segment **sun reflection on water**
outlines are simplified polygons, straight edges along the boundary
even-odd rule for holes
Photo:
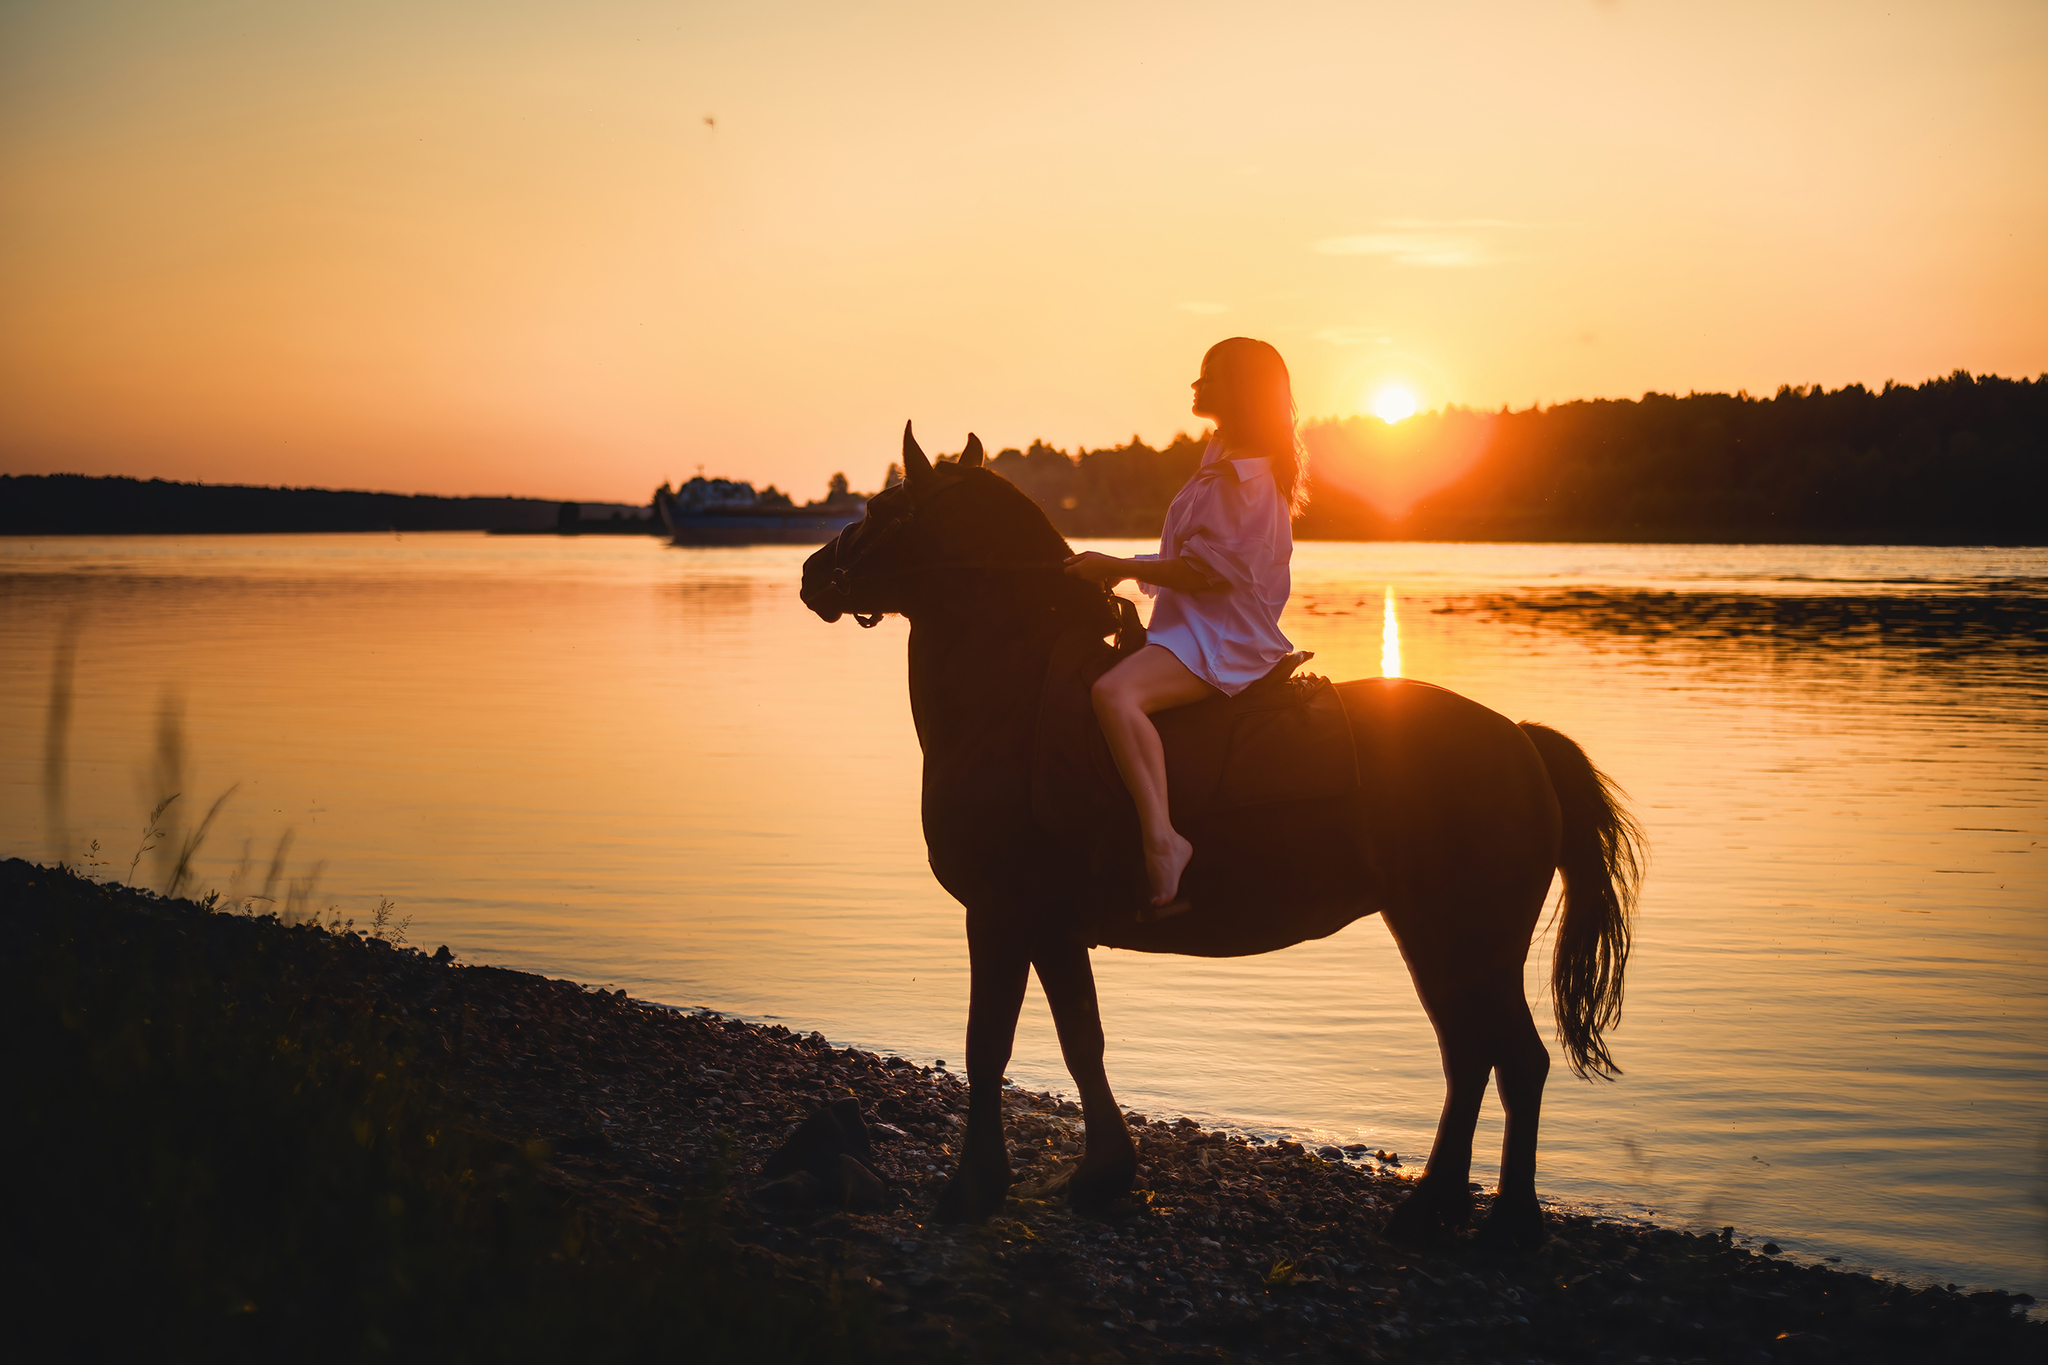
[[[1394,595],[1389,584],[1385,590],[1383,613],[1381,657],[1381,672],[1383,677],[1396,678],[1401,676],[1401,652],[1398,621]]]

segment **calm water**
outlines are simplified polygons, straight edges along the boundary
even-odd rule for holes
[[[824,627],[796,601],[797,548],[673,549],[650,541],[445,535],[7,541],[0,550],[0,849],[29,858],[68,854],[125,879],[154,798],[177,788],[186,827],[234,783],[196,862],[201,886],[260,893],[281,834],[293,831],[283,880],[361,922],[388,897],[425,947],[822,1031],[835,1042],[958,1062],[967,986],[959,910],[928,878],[917,822],[917,754],[904,695],[904,625]],[[1286,629],[1335,678],[1380,672],[1383,594],[1394,591],[1406,673],[1569,732],[1630,791],[1655,847],[1611,1087],[1552,1073],[1540,1181],[1547,1196],[1669,1222],[1735,1226],[1799,1254],[1908,1277],[2048,1293],[2048,723],[2048,553],[1907,548],[1302,545]],[[1432,1039],[1388,935],[1372,918],[1327,941],[1233,963],[1097,954],[1115,1079],[1128,1107],[1422,1154],[1442,1095]],[[76,624],[74,708],[59,800],[45,786],[45,732],[54,663],[67,622]],[[1036,1087],[1066,1087],[1048,1018],[1033,993],[1011,1075]],[[167,875],[161,852],[140,859],[138,881]],[[1497,1112],[1481,1131],[1482,1154],[1498,1145]]]

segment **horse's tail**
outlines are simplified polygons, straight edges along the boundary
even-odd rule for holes
[[[1558,867],[1563,881],[1561,921],[1553,954],[1552,992],[1559,1037],[1575,1075],[1611,1079],[1619,1074],[1602,1034],[1617,1024],[1621,1013],[1633,915],[1647,852],[1641,828],[1620,804],[1621,790],[1592,763],[1577,743],[1548,726],[1526,722],[1520,725],[1543,759],[1562,811],[1563,827]]]

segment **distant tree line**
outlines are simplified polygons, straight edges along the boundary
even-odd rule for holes
[[[0,477],[0,534],[183,534],[389,531],[479,531],[646,534],[660,529],[651,505],[631,512],[616,504],[585,504],[516,497],[447,497],[302,488],[277,488],[62,474]],[[796,508],[795,500],[771,486],[758,493],[748,484],[698,478],[687,485],[716,486],[730,496],[714,499],[778,508]],[[842,472],[832,475],[824,499],[802,507],[834,509],[859,500]]]
[[[1327,419],[1304,424],[1311,497],[1295,533],[1301,539],[1995,543],[2048,544],[2048,378],[2013,380],[1961,372],[1917,386],[1784,387],[1768,400],[1741,394],[1644,395],[1641,400],[1592,400],[1494,413],[1452,408],[1389,425],[1374,418]],[[1173,494],[1198,464],[1204,441],[1182,434],[1161,451],[1139,442],[1071,455],[1040,443],[999,453],[990,465],[1028,492],[1068,536],[1156,536]]]
[[[1981,543],[2048,544],[2048,378],[2014,380],[1959,372],[1918,386],[1785,387],[1766,400],[1743,394],[1646,394],[1639,400],[1592,400],[1492,413],[1450,407],[1390,425],[1373,418],[1324,419],[1303,425],[1311,500],[1295,531],[1299,539]],[[569,504],[521,498],[452,498],[56,475],[0,477],[0,534],[284,531],[546,529],[573,524]],[[1069,537],[1156,537],[1170,500],[1199,464],[1206,438],[1182,433],[1160,450],[1141,441],[1071,454],[1040,442],[999,452],[989,465],[1029,494]],[[857,497],[834,475],[825,506]]]
[[[1583,401],[1492,415],[1438,414],[1450,480],[1421,494],[1396,519],[1343,485],[1358,449],[1351,423],[1311,432],[1319,494],[1330,485],[1323,523],[1336,535],[1361,501],[1403,539],[2041,543],[2048,529],[2048,379],[2012,380],[1960,372],[1917,386],[1783,387],[1769,400],[1738,394],[1645,395],[1640,401]]]
[[[1158,536],[1167,504],[1199,465],[1206,441],[1182,433],[1163,449],[1154,450],[1135,436],[1124,446],[1079,451],[1074,457],[1035,440],[1027,450],[1003,449],[988,462],[990,467],[1018,485],[1044,509],[1063,534],[1072,537]]]
[[[43,476],[0,476],[0,534],[178,534],[341,531],[554,530],[565,520],[564,505],[549,500],[503,497],[445,497],[301,488],[275,488],[60,474]]]

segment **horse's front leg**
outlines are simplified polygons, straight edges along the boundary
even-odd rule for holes
[[[939,1199],[936,1214],[942,1220],[980,1222],[1001,1209],[1014,1177],[1007,1152],[1002,1107],[1003,1076],[1011,1055],[1031,957],[1013,929],[990,921],[995,917],[968,910],[971,990],[966,1046],[970,1096],[967,1128],[956,1170]]]
[[[1064,1179],[1068,1202],[1082,1208],[1099,1207],[1129,1192],[1136,1172],[1137,1151],[1106,1078],[1104,1035],[1087,947],[1064,942],[1037,946],[1031,955],[1051,1010],[1064,1058],[1082,1099],[1086,1144],[1081,1164]]]

